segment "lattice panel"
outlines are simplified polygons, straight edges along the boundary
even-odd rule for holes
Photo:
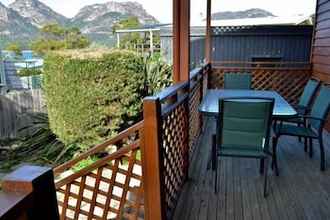
[[[259,69],[247,71],[236,69],[215,69],[209,73],[209,88],[214,89],[218,88],[223,88],[224,80],[224,73],[229,72],[233,73],[250,72],[252,73],[252,85],[253,89],[262,90],[272,90],[276,91],[283,96],[286,100],[292,104],[297,104],[305,86],[311,75],[310,70],[290,69],[286,70],[266,69]]]
[[[143,219],[142,189],[142,170],[141,163],[137,158],[137,150],[130,152],[127,156],[108,162],[107,164],[97,168],[87,174],[77,178],[59,188],[57,192],[60,213],[63,219],[139,219]]]
[[[113,139],[92,149],[93,155],[104,152],[105,149],[117,147],[117,151],[101,158],[92,164],[76,172],[71,171],[74,163],[70,162],[64,165],[65,171],[61,168],[55,169],[55,173],[60,172],[63,177],[57,179],[56,185],[59,208],[62,220],[67,219],[85,219],[89,220],[94,219],[129,220],[144,220],[143,182],[142,177],[142,167],[140,151],[140,142],[139,138],[142,133],[143,124],[134,126]],[[65,175],[68,171],[70,175]],[[86,152],[87,155],[92,155]]]
[[[162,133],[162,150],[164,166],[164,178],[166,209],[167,216],[170,218],[179,198],[180,193],[187,176],[188,168],[189,153],[188,132],[188,115],[187,100],[178,106],[168,115],[162,119],[162,127],[161,125]]]
[[[202,99],[202,84],[203,82],[201,78],[194,86],[191,90],[190,92],[189,105],[189,151],[191,156],[195,150],[196,142],[201,132],[202,124],[202,117],[199,111],[199,107]]]
[[[273,75],[273,89],[283,96],[289,103],[293,104],[297,104],[305,86],[307,83],[310,77],[310,72],[304,70],[290,71],[286,70],[288,71],[275,71]]]

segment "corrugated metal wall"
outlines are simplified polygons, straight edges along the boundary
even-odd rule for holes
[[[213,61],[253,61],[252,58],[273,57],[286,62],[309,62],[310,57],[312,36],[313,30],[312,26],[256,26],[254,27],[247,27],[243,29],[238,28],[228,29],[221,29],[217,28],[213,29]]]
[[[213,28],[213,61],[252,61],[252,57],[275,57],[285,62],[310,62],[311,45],[313,30],[313,26],[252,26],[250,27],[221,27]],[[204,27],[191,27],[191,66],[194,67],[204,62],[205,46],[205,38]],[[161,42],[162,52],[167,61],[171,63],[172,57],[172,36],[170,28],[163,28],[161,31]]]

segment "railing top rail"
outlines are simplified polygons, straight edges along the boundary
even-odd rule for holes
[[[143,121],[140,122],[125,130],[120,133],[113,138],[103,143],[92,148],[88,151],[71,160],[66,163],[54,168],[54,174],[57,175],[61,173],[70,168],[79,162],[105,149],[110,145],[114,145],[118,142],[122,140],[122,139],[135,132],[143,129]]]
[[[201,72],[205,69],[203,67],[199,67],[197,68],[196,68],[190,71],[190,79],[192,79],[199,75],[200,73],[201,75]]]
[[[188,87],[189,83],[188,81],[186,82],[184,82],[178,83],[169,87],[165,89],[154,97],[159,98],[160,101],[166,100],[166,99],[171,97],[175,95],[176,95],[179,90],[182,90]]]
[[[212,61],[212,64],[293,64],[291,65],[298,64],[306,64],[304,65],[311,64],[308,62],[298,62],[282,61],[271,62],[269,61],[259,61],[255,62],[251,61]]]

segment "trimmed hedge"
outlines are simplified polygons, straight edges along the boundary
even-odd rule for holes
[[[139,117],[142,106],[142,97],[144,86],[143,59],[132,52],[114,50],[100,53],[66,52],[48,54],[45,60],[43,85],[45,92],[51,129],[58,136],[60,140],[66,144],[75,143],[79,143],[86,147],[92,145],[97,144],[112,136],[119,130],[128,125]]]

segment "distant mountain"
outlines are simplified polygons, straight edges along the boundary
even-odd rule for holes
[[[46,5],[38,0],[16,0],[6,8],[0,1],[0,43],[8,41],[16,41],[22,39],[26,42],[35,38],[38,34],[38,29],[46,24],[55,23],[68,27],[77,27],[93,41],[102,43],[112,44],[114,41],[112,33],[113,28],[112,27],[121,20],[132,16],[137,17],[142,25],[155,24],[159,22],[152,16],[146,12],[142,5],[136,2],[118,2],[112,1],[102,4],[96,4],[83,7],[76,16],[70,19],[56,12]]]
[[[6,7],[0,2],[0,45],[3,45],[9,41],[20,41],[25,42],[29,41],[29,39],[36,37],[37,33],[38,33],[38,29],[34,26],[31,23],[21,16],[15,11],[11,9]]]
[[[242,11],[229,11],[213,13],[212,15],[212,19],[215,20],[228,20],[235,19],[254,18],[271,17],[275,17],[273,14],[268,11],[262,9],[256,8],[252,8],[254,9],[250,9]]]
[[[80,27],[83,33],[107,33],[112,32],[112,26],[116,23],[123,19],[133,16],[138,18],[141,24],[153,24],[158,22],[155,18],[146,12],[142,5],[136,2],[117,2],[112,1],[102,4],[96,4],[84,7],[79,12],[71,21],[72,25]]]
[[[54,23],[58,23],[62,25],[65,25],[69,20],[64,16],[54,11],[49,7],[43,3],[37,0],[17,0],[8,6],[12,9],[14,10],[32,24],[37,27],[41,27],[45,25],[45,24]]]

